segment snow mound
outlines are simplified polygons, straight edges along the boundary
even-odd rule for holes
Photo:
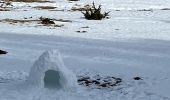
[[[45,52],[38,58],[33,65],[29,74],[28,81],[28,83],[34,86],[37,86],[43,88],[61,89],[65,89],[69,90],[70,89],[74,89],[77,85],[77,80],[75,75],[70,70],[66,68],[62,60],[59,52],[57,51],[59,50],[50,50]]]

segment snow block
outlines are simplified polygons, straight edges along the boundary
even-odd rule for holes
[[[28,78],[28,82],[32,85],[33,85],[44,88],[59,89],[67,89],[76,88],[77,84],[77,80],[75,75],[70,70],[66,68],[62,60],[59,52],[57,51],[59,50],[51,50],[43,53],[35,62],[32,67]]]

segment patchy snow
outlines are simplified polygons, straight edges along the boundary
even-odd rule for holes
[[[111,11],[109,15],[110,15],[110,19],[105,19],[101,21],[95,21],[91,20],[89,21],[83,18],[83,14],[79,11],[70,11],[72,7],[80,8],[87,4],[91,4],[92,2],[91,0],[85,1],[81,1],[71,3],[67,1],[57,1],[54,3],[19,3],[19,5],[23,5],[23,7],[20,7],[11,11],[3,11],[3,14],[0,14],[0,19],[22,19],[27,18],[28,20],[37,19],[42,16],[54,19],[60,19],[69,20],[73,22],[57,22],[57,24],[65,26],[59,27],[47,27],[33,22],[31,23],[14,23],[16,24],[3,23],[1,22],[0,32],[5,32],[25,34],[47,35],[64,36],[79,37],[84,38],[103,39],[112,40],[116,38],[140,38],[170,40],[169,31],[170,24],[169,23],[170,13],[169,15],[170,10],[160,10],[163,8],[169,8],[170,2],[166,0],[162,0],[158,2],[150,0],[125,0],[127,1],[121,0],[107,0],[95,1],[97,5],[102,4],[103,11]],[[50,10],[42,10],[34,9],[35,6],[52,6],[57,8]],[[18,7],[18,3],[13,3],[13,8]],[[141,11],[144,9],[148,10],[151,9],[151,11]],[[83,33],[76,31],[87,31]],[[140,7],[136,9],[134,6]],[[151,6],[161,6],[159,7],[153,7]],[[82,28],[87,26],[89,28]],[[118,6],[122,8],[118,8],[116,6]],[[121,11],[115,11],[119,9]],[[150,6],[149,7],[144,6]]]

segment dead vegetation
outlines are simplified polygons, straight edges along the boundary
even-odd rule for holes
[[[153,9],[141,9],[136,11],[146,11],[147,12],[148,11],[153,12]]]
[[[36,2],[43,3],[47,2],[51,2],[53,1],[43,0],[4,0],[2,1],[9,2],[29,2],[27,3]]]
[[[0,11],[12,11],[10,9],[4,8],[0,8]]]
[[[36,26],[41,26],[54,27],[52,28],[56,27],[60,27],[64,26],[64,23],[69,22],[73,22],[69,20],[59,19],[53,19],[42,17],[41,17],[38,19],[28,19],[33,17],[28,17],[30,18],[25,18],[21,20],[15,19],[4,19],[0,20],[0,23],[8,23],[12,25],[17,25],[15,24],[19,25],[17,24],[21,25],[25,25],[24,24],[33,26],[38,27]],[[58,21],[58,25],[57,23]]]
[[[78,0],[67,0],[70,1],[80,1]]]
[[[163,8],[160,10],[170,10],[170,8]]]
[[[41,22],[41,24],[47,25],[51,24],[55,24],[55,23],[52,19],[48,18],[39,17],[41,18],[39,18]]]
[[[62,9],[51,9],[47,11],[60,11],[64,12],[66,10]]]
[[[44,9],[45,10],[54,9],[58,7],[48,6],[35,6],[37,7],[32,7],[36,9],[43,10]]]
[[[119,86],[121,84],[122,80],[123,79],[109,76],[105,77],[102,77],[98,75],[96,76],[91,77],[89,76],[78,76],[78,81],[79,85],[81,85],[94,88],[98,89],[107,88],[111,88],[117,86]]]
[[[28,20],[22,19],[24,20],[11,19],[4,19],[0,20],[0,22],[7,22],[11,24],[22,23],[22,24],[25,23],[38,22],[40,20]]]
[[[12,5],[10,1],[1,1],[0,3],[0,7],[12,6],[10,5]]]
[[[29,23],[38,22],[38,20],[29,20],[25,19],[21,20],[15,19],[3,19],[1,20],[0,21],[0,22],[4,23],[8,23],[13,25],[18,24],[22,24]]]
[[[85,11],[89,9],[90,9],[90,5],[85,5],[84,7],[80,7],[80,5],[76,5],[72,7],[71,10],[72,11]]]
[[[13,5],[12,6],[11,2],[8,2],[0,1],[0,11],[10,11]]]
[[[97,6],[99,7],[97,9],[95,5],[93,1],[92,5],[93,6],[87,9],[85,9],[85,12],[82,11],[83,14],[86,19],[91,20],[100,20],[104,18],[108,18],[108,16],[109,12],[106,12],[102,13],[101,10],[101,5]]]
[[[80,27],[83,28],[91,28],[88,26],[82,26],[84,27]]]

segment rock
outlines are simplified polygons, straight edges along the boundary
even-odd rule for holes
[[[78,82],[85,81],[88,79],[90,79],[90,77],[86,76],[88,77],[81,77],[79,80],[78,78]]]
[[[103,84],[98,85],[102,87],[107,87],[107,84],[103,83]]]
[[[116,84],[123,82],[122,81],[122,79],[118,78],[116,78]]]
[[[132,79],[137,80],[142,80],[142,78],[140,77],[135,77]]]
[[[90,80],[85,80],[85,83],[88,84],[92,83],[92,81]]]
[[[0,54],[7,54],[8,52],[1,50],[0,49]]]
[[[95,84],[100,84],[100,82],[96,80],[91,81]]]

